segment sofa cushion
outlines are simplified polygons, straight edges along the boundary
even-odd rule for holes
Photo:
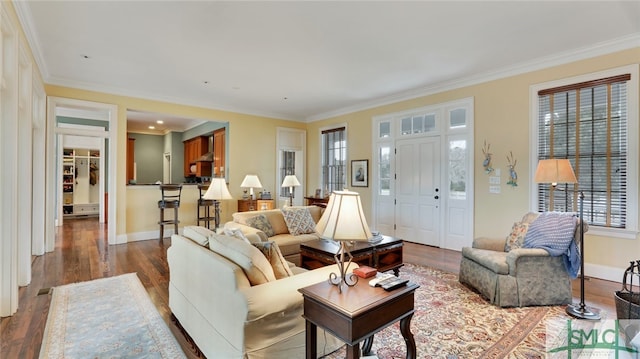
[[[295,236],[303,234],[315,233],[316,222],[315,224],[308,209],[306,208],[287,207],[282,209],[283,214],[286,225],[290,234]]]
[[[209,239],[209,248],[213,251],[225,257],[236,264],[243,269],[252,286],[276,280],[274,272],[270,263],[260,250],[248,243],[238,238],[224,235],[213,234]]]
[[[271,265],[276,279],[279,279],[291,276],[293,274],[288,263],[284,258],[278,246],[278,244],[273,241],[254,243],[252,244],[261,251],[267,259]]]
[[[512,227],[511,233],[507,237],[506,239],[504,251],[508,252],[513,249],[522,247],[524,243],[524,239],[528,229],[529,225],[528,223],[519,222],[515,222]]]
[[[270,222],[264,214],[260,214],[247,219],[247,225],[260,230],[264,232],[269,238],[275,235],[274,230]]]
[[[241,229],[237,228],[226,228],[226,226],[223,230],[223,233],[228,236],[239,238],[248,243],[252,243],[251,242],[244,234]],[[255,238],[261,238],[257,236],[256,236]]]
[[[315,234],[304,234],[296,236],[293,236],[289,234],[280,234],[268,239],[277,242],[280,249],[282,253],[285,257],[292,255],[296,255],[300,253],[300,244],[312,240],[317,240],[319,237]]]
[[[506,275],[509,274],[509,269],[506,258],[508,253],[506,252],[501,252],[490,250],[478,249],[476,248],[462,247],[462,256],[471,260],[487,268],[497,274],[502,274]]]
[[[214,234],[214,232],[204,227],[196,226],[185,226],[183,229],[183,236],[189,238],[202,246],[207,246],[209,242],[209,237]]]
[[[263,211],[263,213],[267,218],[273,229],[274,236],[275,235],[288,233],[288,229],[286,224],[282,213],[280,209],[273,210]]]

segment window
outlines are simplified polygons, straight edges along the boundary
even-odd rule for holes
[[[346,127],[341,127],[333,129],[325,130],[321,131],[322,153],[322,184],[324,189],[329,193],[338,190],[343,190],[346,186]]]
[[[283,179],[288,175],[295,175],[295,151],[284,150],[280,152],[282,157],[281,159],[280,178]],[[289,198],[290,194],[290,187],[280,187],[280,197]],[[293,191],[295,197],[295,188],[294,186]]]
[[[628,136],[628,114],[627,83],[631,77],[630,73],[563,86],[545,89],[538,91],[538,105],[537,128],[538,134],[537,159],[562,158],[570,159],[579,183],[570,185],[558,185],[562,190],[550,191],[550,184],[538,184],[537,193],[537,205],[539,212],[550,209],[562,211],[579,211],[579,199],[576,190],[584,192],[584,218],[592,226],[627,229],[629,175],[627,165],[629,161]]]

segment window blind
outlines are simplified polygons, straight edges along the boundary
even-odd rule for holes
[[[626,82],[631,78],[630,74],[540,91],[538,95],[539,99],[539,108],[538,129],[539,133],[538,152],[538,159],[565,158],[571,161],[579,184],[558,184],[560,190],[550,191],[551,184],[538,184],[538,210],[578,211],[580,190],[585,194],[584,207],[584,218],[592,225],[616,228],[625,228],[627,212],[627,105]]]

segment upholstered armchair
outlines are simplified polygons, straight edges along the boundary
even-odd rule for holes
[[[471,248],[467,247],[462,249],[462,258],[460,268],[459,281],[471,287],[476,290],[493,304],[502,307],[516,307],[538,305],[556,305],[567,304],[572,301],[571,276],[566,269],[563,256],[551,256],[547,250],[540,248],[521,248],[528,226],[537,219],[539,213],[527,213],[520,222],[515,223],[511,233],[506,239],[486,238],[478,238],[474,240]],[[576,222],[572,238],[579,246],[580,234],[579,227]],[[585,224],[585,232],[589,227]]]

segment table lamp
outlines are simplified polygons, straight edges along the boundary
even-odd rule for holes
[[[253,188],[262,188],[262,185],[257,175],[249,174],[247,175],[246,175],[243,181],[240,186],[242,188],[249,188],[250,190],[250,210],[254,210],[254,203],[255,197]]]
[[[296,187],[301,185],[295,175],[286,175],[284,179],[282,184],[281,187],[289,187],[289,200],[290,198],[289,205],[293,207],[293,187]]]
[[[540,183],[552,183],[551,194],[555,190],[558,183],[578,183],[569,159],[547,159],[539,161],[533,181]],[[584,276],[585,278],[584,265],[584,237],[583,216],[584,192],[579,190],[580,209],[579,207],[580,253],[581,268],[580,277],[580,304],[569,304],[566,309],[566,313],[572,316],[580,319],[599,320],[601,315],[585,305]],[[553,210],[553,198],[550,193],[550,210]]]
[[[368,241],[372,235],[363,212],[359,194],[358,193],[345,190],[346,191],[334,191],[331,195],[326,208],[315,229],[323,239],[340,242],[340,248],[334,257],[341,273],[331,273],[329,279],[330,283],[338,286],[340,293],[342,290],[342,283],[351,286],[355,285],[359,278],[353,273],[347,273],[353,258],[345,242],[358,241]]]
[[[203,199],[214,200],[215,222],[215,230],[217,231],[220,221],[220,210],[219,206],[220,200],[224,200],[233,199],[229,192],[224,178],[213,178],[206,192],[203,196]]]

